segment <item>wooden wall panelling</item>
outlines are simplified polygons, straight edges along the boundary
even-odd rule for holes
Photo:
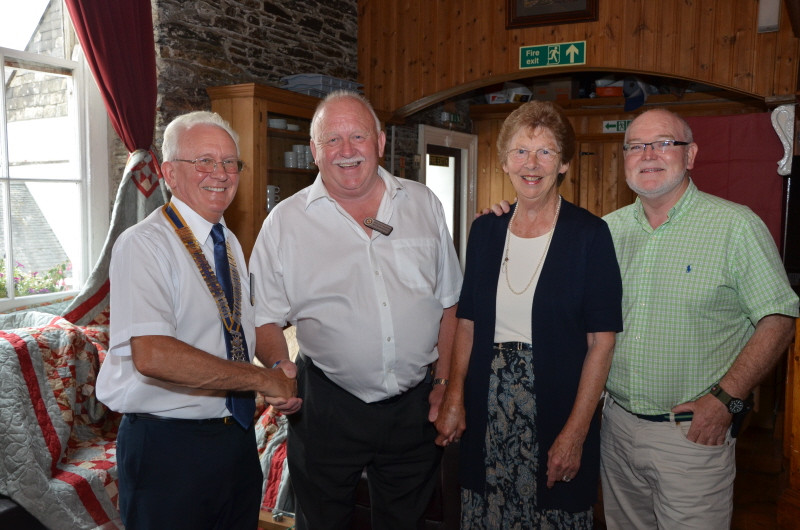
[[[694,74],[694,70],[697,66],[699,59],[699,51],[697,45],[699,34],[703,25],[695,15],[695,11],[699,8],[691,4],[680,2],[676,7],[679,23],[679,36],[672,63],[664,63],[667,64],[672,64],[675,69],[684,74],[676,77],[688,78],[692,78]]]
[[[732,83],[738,87],[754,87],[753,75],[755,60],[753,54],[756,44],[757,30],[750,21],[757,18],[757,5],[752,2],[740,2],[735,4],[736,11],[734,17],[735,31],[734,36],[737,46],[733,47],[732,68]]]
[[[537,75],[566,74],[580,70],[629,72],[685,79],[725,87],[761,97],[794,94],[797,87],[797,58],[800,53],[800,39],[794,37],[785,9],[778,33],[756,34],[756,2],[752,0],[653,1],[635,0],[601,0],[598,22],[505,30],[505,1],[491,0],[358,0],[366,21],[359,26],[390,27],[399,47],[394,51],[370,36],[374,30],[365,31],[366,44],[359,43],[359,71],[365,85],[365,92],[377,109],[405,116],[453,95],[498,82]],[[519,46],[571,41],[587,40],[587,61],[585,66],[543,69],[534,71],[518,69]]]
[[[782,31],[790,26],[787,16],[786,10],[782,10],[783,14],[781,24],[781,30],[777,35],[777,45],[775,53],[775,77],[773,83],[773,89],[770,95],[793,94],[798,90],[798,70],[797,63],[800,56],[797,51],[797,43],[798,39],[789,31]]]
[[[419,12],[420,25],[422,29],[418,36],[420,40],[420,54],[421,58],[420,69],[420,76],[414,76],[418,82],[413,86],[415,90],[414,95],[418,98],[422,96],[423,92],[423,85],[428,85],[433,91],[438,83],[436,76],[435,56],[437,39],[435,30],[436,4],[435,0],[431,0],[418,4]]]
[[[656,69],[659,64],[676,64],[678,60],[680,36],[681,32],[682,24],[678,17],[678,11],[674,9],[662,8],[658,16],[657,26],[660,30],[659,38],[655,41],[651,52],[655,60],[651,69]],[[662,2],[657,4],[662,7]]]
[[[797,529],[797,522],[800,517],[800,390],[796,384],[800,375],[800,318],[795,323],[795,339],[789,350],[787,364],[786,384],[785,419],[786,430],[784,436],[784,455],[788,460],[788,486],[782,491],[777,504],[777,528],[783,530]]]

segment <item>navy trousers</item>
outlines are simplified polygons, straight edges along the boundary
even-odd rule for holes
[[[146,419],[126,414],[120,425],[117,443],[117,459],[119,478],[119,504],[122,520],[127,530],[199,529],[252,530],[257,528],[263,481],[256,445],[254,426],[245,431],[239,424],[212,424],[173,422]]]

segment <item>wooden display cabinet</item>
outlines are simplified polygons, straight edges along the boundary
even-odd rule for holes
[[[298,144],[309,145],[310,138],[309,134],[310,120],[321,99],[273,87],[251,83],[246,84],[206,88],[212,102],[212,110],[228,121],[239,136],[240,157],[244,162],[236,197],[224,215],[227,225],[236,235],[248,260],[263,222],[267,215],[267,185],[274,185],[280,188],[279,196],[284,199],[313,183],[317,173],[317,168],[284,168],[284,152],[292,150],[292,146]],[[268,127],[268,119],[283,118],[300,128],[298,132]]]

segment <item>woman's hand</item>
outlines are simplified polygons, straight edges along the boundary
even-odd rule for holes
[[[547,476],[548,478],[547,487],[552,488],[557,481],[561,481],[568,482],[576,476],[580,467],[583,445],[585,437],[575,434],[567,433],[563,429],[554,442],[548,453]]]
[[[438,416],[434,424],[439,434],[436,439],[435,443],[443,447],[447,446],[451,442],[458,442],[466,427],[465,416],[465,410],[462,395],[458,395],[448,387],[443,397]]]

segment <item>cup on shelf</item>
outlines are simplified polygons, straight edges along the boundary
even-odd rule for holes
[[[309,169],[315,169],[316,167],[310,145],[305,145],[306,161],[306,167]]]
[[[305,144],[295,144],[291,147],[293,151],[296,155],[297,168],[303,169],[307,168],[306,159],[306,155]]]
[[[268,122],[270,128],[283,129],[287,129],[287,120],[285,119],[269,119]]]
[[[278,193],[280,193],[280,187],[273,185],[267,185],[267,210],[270,211],[281,199]]]
[[[297,153],[293,151],[289,151],[284,153],[284,166],[288,168],[297,168]]]

